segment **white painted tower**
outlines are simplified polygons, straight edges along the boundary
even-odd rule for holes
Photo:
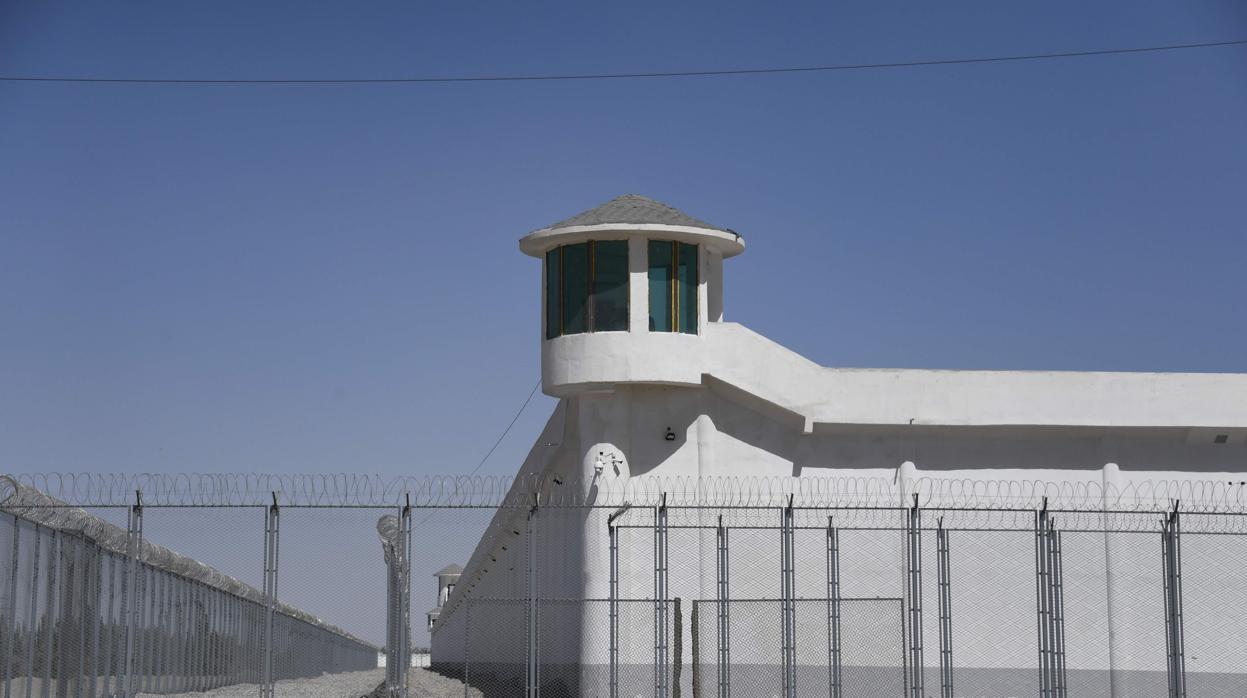
[[[520,240],[520,250],[543,261],[543,321],[542,372],[544,392],[561,398],[620,384],[701,385],[704,368],[703,336],[706,325],[723,319],[723,261],[744,251],[744,240],[730,229],[713,226],[670,207],[637,195],[624,195],[579,215],[531,233]]]

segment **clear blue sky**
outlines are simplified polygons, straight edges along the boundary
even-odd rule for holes
[[[475,465],[539,377],[539,265],[515,249],[520,235],[622,193],[642,193],[743,233],[750,249],[727,266],[727,315],[822,363],[837,366],[1194,371],[1246,371],[1247,47],[1040,62],[757,77],[431,86],[233,87],[0,84],[0,470],[463,472]],[[811,4],[640,3],[55,3],[0,1],[0,74],[267,78],[645,71],[896,61],[1185,43],[1247,38],[1247,6],[1240,2],[847,2]],[[554,403],[537,398],[483,472],[513,472]]]

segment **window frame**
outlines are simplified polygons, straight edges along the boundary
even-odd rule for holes
[[[545,268],[544,285],[545,306],[543,310],[544,338],[549,340],[564,336],[601,332],[630,332],[631,318],[631,273],[629,241],[625,239],[586,240],[559,245],[547,250],[544,259]],[[622,328],[602,329],[597,328],[597,243],[622,243],[624,251],[623,258],[623,279],[622,310],[625,320]],[[586,288],[583,306],[584,330],[567,332],[568,317],[567,298],[566,248],[585,245],[586,265]],[[557,298],[551,298],[551,262],[556,262],[558,266],[552,283],[557,288]],[[557,328],[551,329],[550,324],[552,311],[559,322]],[[557,310],[552,310],[552,301],[557,302]]]
[[[700,335],[700,315],[701,253],[699,244],[663,239],[647,239],[646,249],[647,297],[650,306],[647,311],[647,330],[655,332]],[[659,268],[666,269],[668,278],[662,282],[666,285],[664,302],[666,306],[668,326],[660,329],[655,325],[652,329],[648,326],[654,323],[654,269],[652,258],[655,247],[668,246],[670,251],[666,264]],[[684,279],[682,273],[682,252],[692,251],[692,264],[686,268],[691,272],[691,279]],[[688,290],[692,311],[688,312],[682,297]],[[686,329],[685,324],[691,319],[691,324]]]

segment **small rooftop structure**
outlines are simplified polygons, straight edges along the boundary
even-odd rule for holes
[[[447,602],[457,583],[463,571],[463,567],[453,562],[431,575],[438,579],[437,606],[426,613],[429,631],[431,631],[439,616],[442,606]]]
[[[451,563],[434,574],[433,576],[440,577],[458,576],[463,573],[463,568],[461,565]]]

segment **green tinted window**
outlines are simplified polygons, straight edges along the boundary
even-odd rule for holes
[[[593,278],[592,327],[593,331],[627,331],[629,322],[628,257],[628,241],[596,241],[591,244],[593,252],[592,274]]]
[[[563,246],[547,252],[545,259],[545,338],[551,339],[561,335],[597,331],[627,331],[629,327],[629,294],[628,241],[592,241],[584,243]]]
[[[562,309],[563,323],[563,334],[573,334],[588,331],[588,320],[587,316],[590,284],[589,243],[574,244],[562,247],[563,305]]]
[[[695,245],[680,243],[677,248],[677,313],[679,332],[696,334],[698,322],[698,247]]]
[[[558,336],[561,332],[561,290],[560,277],[561,255],[559,250],[555,249],[547,253],[545,259],[545,291],[546,303],[545,312],[546,338],[548,339]]]
[[[674,311],[673,282],[674,276],[673,243],[665,241],[649,241],[648,248],[649,316],[649,330],[654,331],[672,331]]]
[[[649,264],[649,325],[651,331],[675,331],[696,334],[698,323],[698,286],[699,282],[698,245],[665,241],[650,241],[648,246]]]

